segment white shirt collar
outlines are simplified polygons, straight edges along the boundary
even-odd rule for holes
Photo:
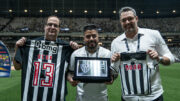
[[[145,34],[146,33],[142,30],[143,29],[138,27],[138,32],[134,37],[133,39],[137,37],[139,33],[141,36]],[[122,41],[128,38],[126,36],[125,33],[125,31],[122,35]]]

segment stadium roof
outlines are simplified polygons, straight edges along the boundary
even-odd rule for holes
[[[126,6],[130,6],[136,9],[137,10],[137,14],[141,17],[169,17],[180,16],[180,0],[0,0],[0,15],[3,16],[48,16],[54,14],[59,16],[70,17],[118,17],[118,11],[121,7]]]

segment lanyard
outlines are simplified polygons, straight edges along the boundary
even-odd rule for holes
[[[139,51],[140,47],[140,34],[138,34],[138,42],[137,47],[137,51]],[[125,42],[127,50],[128,51],[130,51],[127,40],[127,39],[126,37]]]
[[[97,48],[95,54],[96,52],[96,59],[98,57],[99,49],[99,47]],[[89,57],[89,53],[86,48],[88,47],[85,47],[86,52],[87,56],[88,57]]]

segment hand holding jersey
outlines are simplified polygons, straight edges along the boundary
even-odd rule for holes
[[[45,33],[44,37],[37,38],[33,40],[27,41],[24,37],[17,41],[16,44],[16,51],[15,56],[13,62],[16,70],[17,69],[22,69],[22,87],[21,85],[22,92],[22,96],[21,100],[24,101],[63,101],[65,100],[66,90],[65,75],[66,69],[68,65],[71,53],[73,52],[73,49],[68,45],[70,44],[58,38],[57,37],[59,32],[60,26],[60,21],[58,17],[54,16],[50,16],[47,20],[45,27],[44,26]],[[69,43],[74,47],[78,44],[74,45],[73,46],[74,42]]]
[[[65,73],[68,63],[71,54],[73,50],[69,45],[59,39],[58,38],[57,42],[44,40],[44,36],[35,40],[28,41],[27,40],[25,45],[17,50],[16,54],[14,59],[19,63],[22,65],[22,92],[23,96],[22,97],[22,101],[39,101],[43,99],[43,101],[64,101],[65,91]],[[32,94],[32,97],[27,95]]]
[[[16,50],[17,48],[24,45],[26,41],[26,39],[27,38],[23,37],[17,41],[15,45]]]
[[[19,47],[23,46],[23,44],[24,46],[27,39],[24,37],[23,37],[17,41],[15,46],[15,50]],[[71,43],[69,43],[72,49],[73,48],[75,50],[79,48],[79,46],[76,42],[72,41],[69,42]]]
[[[114,62],[118,61],[120,58],[120,53],[114,53],[111,57],[111,61]]]
[[[148,48],[147,53],[151,59],[158,61],[158,62],[163,64],[164,65],[169,65],[170,63],[169,58],[165,56],[161,57],[162,56],[159,56],[158,52],[154,50],[149,49]],[[111,61],[114,62],[118,61],[120,59],[121,55],[120,53],[114,53],[111,57]]]

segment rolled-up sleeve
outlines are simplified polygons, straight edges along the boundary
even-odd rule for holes
[[[160,31],[157,31],[156,36],[156,40],[157,44],[156,42],[157,46],[156,49],[158,53],[160,56],[164,56],[170,59],[170,62],[171,64],[174,63],[175,59],[171,52],[170,51],[167,45],[162,37],[159,32]]]

